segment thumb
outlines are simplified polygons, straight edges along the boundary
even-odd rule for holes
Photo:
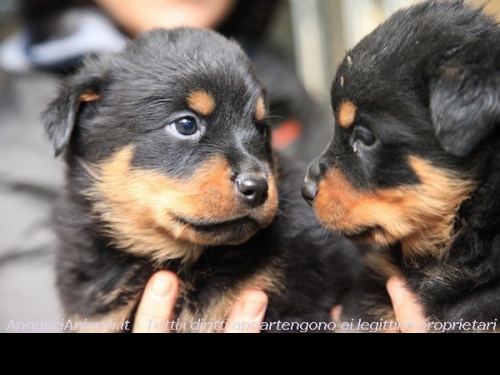
[[[422,306],[420,304],[416,295],[407,289],[405,281],[402,278],[395,276],[389,279],[386,286],[392,302],[396,320],[401,324],[401,333],[421,333],[426,331],[425,327],[426,319],[424,315]]]

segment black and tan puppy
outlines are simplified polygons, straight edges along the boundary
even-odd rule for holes
[[[494,328],[500,313],[500,30],[493,18],[459,1],[427,1],[396,13],[349,52],[339,67],[331,92],[331,102],[336,121],[335,136],[330,146],[311,166],[302,192],[324,225],[358,241],[382,244],[383,248],[373,254],[372,265],[385,279],[392,274],[402,274],[407,278],[409,288],[417,293],[430,321],[441,323],[428,328],[462,332],[473,326],[459,324],[477,322],[475,329]],[[378,289],[375,282],[362,287],[373,288],[373,295],[362,298],[363,310],[375,320],[388,318],[391,313],[382,283]]]
[[[155,270],[168,269],[177,272],[181,280],[181,295],[178,306],[178,331],[210,331],[220,329],[232,304],[243,288],[254,287],[270,294],[265,330],[281,332],[306,330],[306,325],[277,325],[279,321],[291,323],[312,322],[311,330],[319,329],[318,323],[329,322],[329,310],[349,286],[352,274],[343,253],[353,251],[352,244],[340,240],[333,246],[299,192],[306,169],[272,153],[271,146],[265,94],[255,75],[248,59],[237,44],[211,31],[179,29],[170,31],[156,30],[130,43],[122,53],[89,58],[81,69],[65,83],[57,100],[45,112],[45,126],[58,154],[63,152],[68,166],[66,191],[56,211],[56,224],[61,243],[57,264],[57,282],[65,312],[73,322],[116,322],[115,328],[127,328],[119,323],[132,318],[138,301],[147,280]],[[78,324],[77,331],[91,330],[101,326],[95,324]]]

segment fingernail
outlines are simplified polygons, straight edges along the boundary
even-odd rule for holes
[[[172,288],[172,284],[168,278],[160,277],[156,277],[156,278],[153,283],[152,287],[152,291],[155,297],[158,298],[163,298],[167,297],[170,292]]]
[[[265,301],[257,300],[248,300],[244,302],[243,309],[244,314],[249,317],[257,317],[261,315],[266,307],[266,303]]]

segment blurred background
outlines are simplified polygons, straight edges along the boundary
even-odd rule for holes
[[[294,58],[296,71],[309,93],[324,105],[328,106],[328,96],[329,84],[334,74],[337,65],[344,56],[346,50],[354,46],[360,39],[371,31],[381,22],[399,8],[419,2],[419,0],[282,0],[266,32],[266,42],[280,49]],[[19,0],[0,0],[0,41],[19,25]],[[500,0],[468,0],[478,6],[483,4],[490,13],[498,15],[500,11]]]
[[[137,15],[149,4],[181,4],[180,0],[0,0],[0,332],[24,331],[15,324],[26,322],[57,322],[63,319],[55,287],[54,267],[56,242],[50,220],[51,210],[62,188],[64,167],[59,159],[55,160],[51,146],[44,135],[40,122],[40,114],[56,94],[59,79],[72,72],[84,55],[111,50],[119,50],[127,38],[133,37],[136,31],[122,13],[128,7]],[[330,85],[337,66],[349,49],[397,9],[419,2],[415,0],[205,0],[197,3],[224,5],[230,10],[221,21],[206,25],[240,41],[254,62],[261,78],[268,87],[273,118],[273,146],[307,163],[320,154],[330,141],[333,128],[329,105]],[[500,15],[500,0],[470,0],[475,5],[485,5],[488,12]],[[55,331],[49,326],[39,326],[34,330],[45,332]]]
[[[385,19],[399,9],[419,2],[419,0],[288,0],[282,5],[282,9],[278,18],[270,31],[270,38],[294,54],[297,71],[308,91],[324,104],[328,105],[328,98],[329,86],[334,75],[337,65],[345,57],[345,51],[351,48]],[[468,2],[478,6],[484,5],[487,11],[495,15],[500,19],[500,0],[472,0]]]

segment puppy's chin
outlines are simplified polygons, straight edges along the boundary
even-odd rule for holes
[[[381,226],[376,225],[372,227],[365,227],[361,226],[357,228],[353,227],[345,228],[335,224],[322,222],[323,225],[332,231],[337,232],[349,239],[356,242],[363,243],[374,243],[384,245],[390,245],[398,242],[405,238],[398,238],[384,230]]]
[[[378,235],[382,234],[380,230],[374,227],[375,228],[361,228],[357,231],[340,231],[343,235],[349,239],[357,242],[368,243],[376,242],[378,241],[374,238]]]

